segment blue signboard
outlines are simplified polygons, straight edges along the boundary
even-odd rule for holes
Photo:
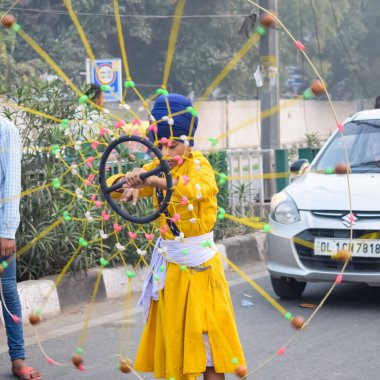
[[[121,59],[103,59],[95,61],[96,65],[87,58],[86,65],[87,83],[93,83],[101,85],[106,85],[110,86],[111,90],[109,91],[105,91],[105,102],[119,102],[122,97],[122,68]]]

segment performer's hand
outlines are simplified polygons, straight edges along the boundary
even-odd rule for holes
[[[134,188],[126,188],[123,193],[120,199],[120,200],[124,202],[131,201],[133,205],[136,205],[137,202],[139,197],[139,190]]]
[[[15,253],[16,249],[16,241],[13,239],[0,238],[0,248],[1,256],[4,257],[8,257]]]
[[[144,181],[139,178],[141,174],[146,172],[146,170],[142,168],[135,168],[130,172],[125,175],[124,179],[126,183],[123,186],[124,189],[132,188],[137,189],[149,186],[149,182],[148,179]]]

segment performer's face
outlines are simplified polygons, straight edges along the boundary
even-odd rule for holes
[[[169,146],[166,144],[159,145],[159,147],[162,153],[165,158],[168,157],[168,162],[170,167],[172,168],[176,166],[178,161],[174,160],[169,159],[176,156],[183,156],[187,157],[189,153],[189,148],[188,148],[181,142],[180,142],[173,140],[171,146]]]

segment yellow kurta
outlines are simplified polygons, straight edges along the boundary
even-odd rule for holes
[[[215,371],[221,373],[232,373],[235,369],[232,359],[237,358],[240,364],[246,364],[236,328],[234,314],[227,284],[222,266],[220,255],[216,254],[212,259],[202,265],[212,267],[202,272],[188,268],[183,272],[177,264],[167,263],[165,287],[160,293],[158,301],[152,301],[149,316],[142,335],[134,366],[136,370],[143,372],[154,372],[154,377],[161,378],[183,380],[194,379],[206,370],[206,351],[202,335],[208,333]],[[193,151],[183,165],[172,168],[172,176],[180,180],[174,190],[169,209],[171,216],[178,212],[182,218],[175,224],[186,237],[200,236],[213,230],[217,214],[217,203],[216,196],[218,191],[213,170],[207,159],[199,152]],[[140,196],[153,195],[155,204],[158,204],[152,188],[140,189]],[[188,206],[180,204],[183,196],[187,197],[193,206],[193,211],[188,211]],[[166,224],[165,215],[161,215],[159,219],[160,229]],[[159,163],[155,161],[143,167],[148,171]],[[112,184],[119,176],[112,176],[107,183]],[[198,171],[193,159],[200,161],[200,169]],[[170,229],[164,239],[173,239]],[[189,177],[189,182],[185,185],[185,180],[183,176]],[[189,221],[193,218],[197,218],[195,224]]]

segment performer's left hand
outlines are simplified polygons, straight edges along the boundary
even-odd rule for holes
[[[123,202],[125,202],[132,201],[133,206],[134,205],[136,205],[139,197],[139,191],[138,189],[130,188],[126,188],[128,189],[124,189],[124,191],[120,199]]]

